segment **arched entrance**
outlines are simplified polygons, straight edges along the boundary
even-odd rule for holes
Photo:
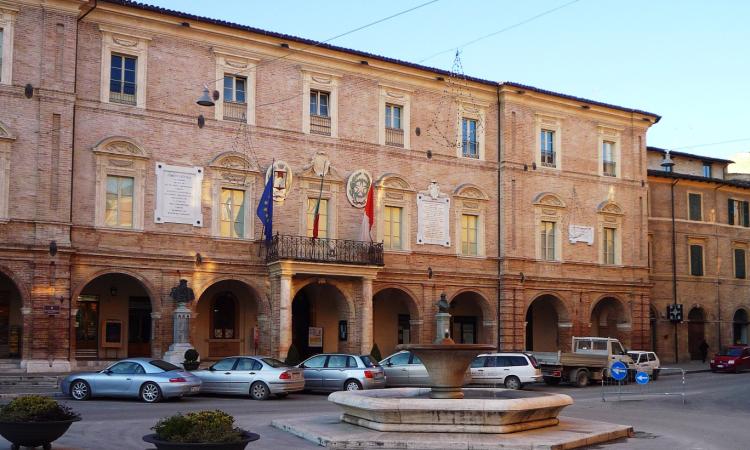
[[[735,313],[733,319],[733,344],[748,344],[748,315],[745,309],[738,309]]]
[[[193,321],[191,328],[192,335],[196,337],[192,342],[202,359],[210,360],[228,356],[244,354],[258,354],[259,348],[260,333],[258,327],[259,304],[257,295],[251,287],[242,281],[234,280],[222,280],[211,285],[201,294],[196,307],[197,316]]]
[[[345,296],[340,290],[331,284],[314,282],[307,285],[298,291],[292,302],[292,343],[297,349],[302,359],[323,352],[343,352],[348,350],[350,346],[350,328],[354,325],[350,320],[350,308]]]
[[[0,358],[20,358],[22,354],[23,332],[23,317],[21,311],[23,300],[20,292],[13,280],[6,275],[0,272]]]
[[[591,318],[591,336],[617,338],[626,348],[629,344],[629,318],[624,305],[619,299],[612,297],[605,297],[598,301],[592,311]]]
[[[526,349],[536,351],[557,351],[566,348],[569,337],[569,333],[561,333],[561,325],[566,330],[570,331],[570,321],[568,311],[561,299],[552,295],[543,295],[533,300],[529,306],[526,316]]]
[[[688,349],[690,354],[691,360],[702,360],[702,355],[700,349],[701,344],[705,339],[705,313],[703,309],[699,307],[693,307],[688,314]]]
[[[482,307],[483,301],[482,297],[478,293],[472,292],[463,292],[456,296],[451,302],[449,311],[451,315],[452,331],[452,339],[457,343],[464,343],[468,344],[485,343],[489,342],[490,336],[486,336],[486,332],[484,329],[484,312]]]
[[[152,303],[147,290],[139,280],[129,275],[120,273],[109,273],[97,277],[87,284],[76,299],[75,344],[77,359],[116,359],[128,357],[151,356],[151,343],[152,337],[151,322]]]
[[[373,323],[374,343],[378,345],[383,358],[394,352],[397,344],[419,343],[419,334],[418,325],[412,325],[413,321],[419,321],[419,312],[411,296],[403,290],[396,288],[387,288],[378,292],[373,299]]]

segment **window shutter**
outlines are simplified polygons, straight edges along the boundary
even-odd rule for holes
[[[734,219],[733,221],[734,215],[734,200],[730,198],[729,200],[728,198],[728,224],[730,225],[734,225]]]
[[[745,227],[749,227],[750,225],[750,214],[748,201],[743,201],[742,204],[742,209],[743,209],[742,213],[743,221],[742,225]]]
[[[735,278],[742,279],[746,278],[745,249],[734,249],[735,269]]]
[[[702,247],[699,245],[690,245],[690,255],[691,275],[696,276],[703,276]]]

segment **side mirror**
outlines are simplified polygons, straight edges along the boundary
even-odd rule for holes
[[[306,368],[308,367],[304,364],[300,364],[299,367],[300,368]]]
[[[105,369],[104,368],[103,373],[107,375],[111,375],[112,373],[113,372],[109,369]]]
[[[389,367],[393,366],[393,363],[389,360],[385,365]]]
[[[215,366],[210,366],[208,369],[208,370],[213,372],[213,371],[217,370],[213,367]]]

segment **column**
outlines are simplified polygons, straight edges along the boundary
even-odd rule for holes
[[[151,326],[151,356],[154,358],[161,358],[161,331],[159,325],[162,314],[159,312],[152,312],[150,315],[152,323]]]
[[[371,351],[373,344],[373,299],[372,292],[373,288],[372,283],[372,278],[366,277],[362,277],[362,304],[359,312],[361,325],[361,354],[367,355]]]
[[[280,360],[285,360],[290,346],[292,343],[292,300],[291,296],[292,284],[292,280],[291,273],[285,273],[281,272],[279,279],[279,335],[278,355]]]

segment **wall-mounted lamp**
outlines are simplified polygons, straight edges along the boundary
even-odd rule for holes
[[[114,286],[113,285],[110,289],[110,293],[113,297],[117,295],[118,291],[116,287]]]
[[[49,252],[50,256],[54,257],[57,253],[58,249],[57,244],[55,240],[51,240],[49,246]]]
[[[520,272],[520,281],[522,284],[525,280],[525,274],[522,272]]]
[[[431,267],[428,267],[427,272],[429,280],[433,278],[433,271]]]
[[[199,105],[202,106],[212,107],[216,105],[215,104],[209,93],[208,87],[204,85],[203,93],[199,99],[195,102]]]
[[[195,261],[197,265],[201,265],[202,261],[202,255],[200,253],[196,253],[195,257]]]

